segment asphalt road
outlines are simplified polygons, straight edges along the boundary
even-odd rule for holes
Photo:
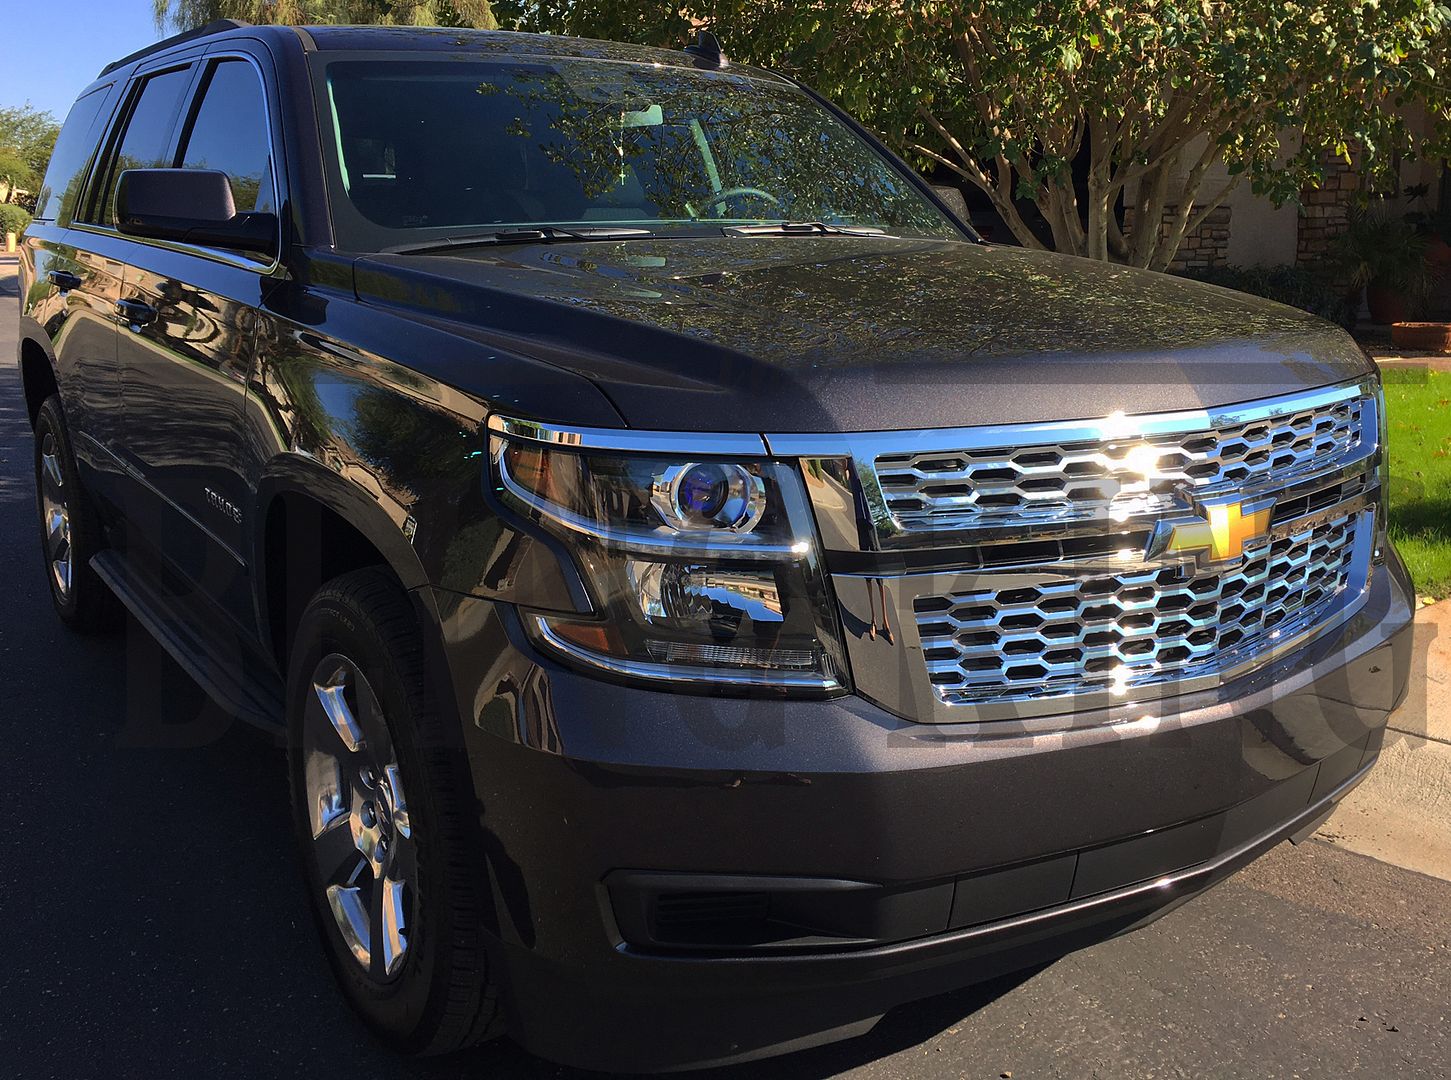
[[[14,266],[0,261],[0,974],[0,1076],[20,1078],[362,1076],[377,1078],[577,1076],[503,1045],[442,1061],[401,1061],[373,1043],[334,993],[295,877],[280,755],[270,745],[217,713],[138,628],[111,639],[83,639],[62,630],[49,609],[33,520],[31,448],[15,366]],[[1217,889],[1141,932],[1069,957],[1036,974],[898,1009],[860,1040],[712,1075],[733,1080],[843,1075],[884,1080],[959,1077],[1445,1077],[1451,1074],[1451,885],[1313,841],[1279,849]]]

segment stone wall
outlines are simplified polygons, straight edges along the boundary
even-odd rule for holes
[[[1179,273],[1212,269],[1226,264],[1231,226],[1232,208],[1226,204],[1211,212],[1198,228],[1186,234],[1169,268],[1170,272]],[[1165,205],[1160,224],[1160,236],[1167,235],[1178,207],[1174,205]],[[1133,228],[1133,208],[1128,206],[1125,210],[1124,229],[1127,235]]]
[[[1326,178],[1318,188],[1307,188],[1301,191],[1296,258],[1296,265],[1316,270],[1325,270],[1332,243],[1348,226],[1351,205],[1362,182],[1357,170],[1340,158],[1328,156],[1324,161]]]

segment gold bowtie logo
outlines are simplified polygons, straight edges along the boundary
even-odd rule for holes
[[[1198,506],[1201,516],[1164,520],[1157,523],[1151,535],[1146,552],[1146,558],[1193,556],[1200,562],[1209,564],[1237,560],[1243,555],[1245,545],[1266,535],[1269,529],[1275,503],[1271,496],[1249,501],[1233,500],[1206,501]]]

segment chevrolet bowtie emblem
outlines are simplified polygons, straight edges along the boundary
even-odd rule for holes
[[[1266,535],[1269,529],[1275,503],[1274,497],[1262,497],[1254,500],[1207,500],[1196,504],[1196,515],[1160,520],[1151,534],[1145,554],[1146,559],[1181,557],[1192,557],[1202,565],[1237,560],[1242,556],[1245,545]]]

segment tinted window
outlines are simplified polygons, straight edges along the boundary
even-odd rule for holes
[[[358,246],[405,242],[420,230],[550,223],[625,223],[669,232],[718,230],[721,225],[797,220],[875,227],[912,235],[960,236],[910,179],[874,148],[800,90],[782,81],[726,72],[562,58],[527,62],[338,61],[327,65],[323,107],[337,161],[332,182],[342,190],[339,231]]]
[[[97,115],[108,96],[108,86],[97,89],[77,101],[70,110],[54,148],[43,184],[37,198],[37,220],[57,220],[66,225],[73,215],[77,196],[85,177],[85,168],[95,148]]]
[[[120,173],[128,169],[168,167],[171,163],[168,154],[179,110],[192,76],[191,69],[179,69],[154,76],[146,80],[125,127],[117,153],[113,160],[99,201],[93,204],[93,218],[107,224],[114,223],[114,195]]]
[[[219,170],[228,174],[237,211],[276,211],[271,175],[270,152],[263,90],[253,66],[244,61],[223,61],[214,66],[182,155],[182,167]]]

